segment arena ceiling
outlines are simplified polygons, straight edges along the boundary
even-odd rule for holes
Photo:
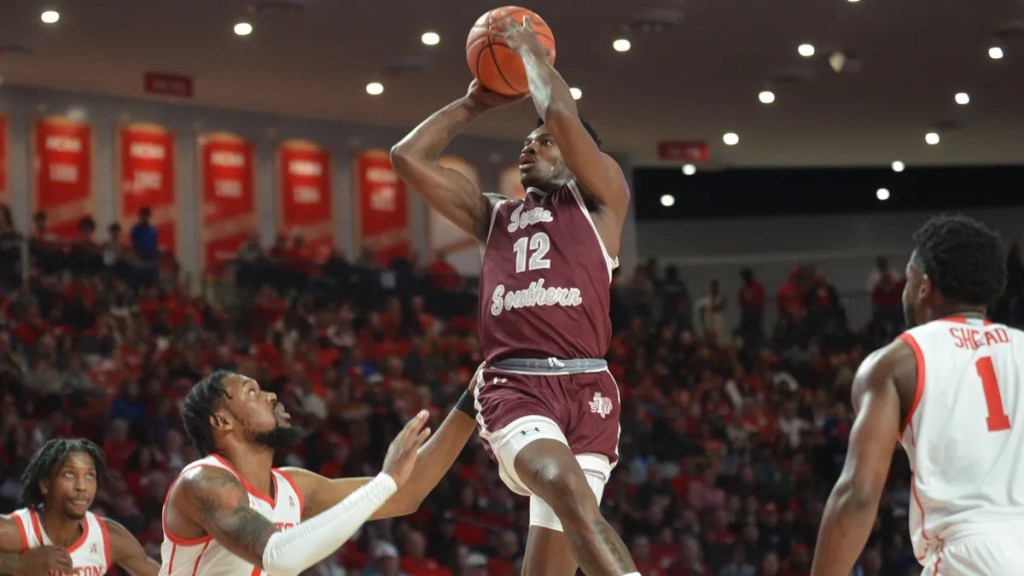
[[[1024,8],[1023,0],[635,0],[550,0],[522,3],[538,11],[550,24],[559,43],[558,66],[571,84],[582,89],[581,110],[595,122],[611,148],[631,154],[637,164],[656,164],[658,140],[701,140],[709,142],[713,166],[814,165],[886,165],[897,158],[909,164],[1005,164],[1024,163]],[[464,56],[465,34],[478,15],[501,2],[478,0],[381,0],[365,2],[334,0],[51,0],[3,0],[0,16],[0,74],[7,83],[141,98],[144,71],[174,72],[195,78],[194,103],[407,128],[462,92],[470,79]],[[473,132],[519,139],[531,124],[532,112],[526,105],[482,119]],[[48,7],[62,12],[55,25],[42,24],[39,13]],[[254,26],[253,34],[241,38],[232,32],[234,23],[245,20]],[[610,45],[618,36],[632,40],[632,51],[617,54]],[[441,34],[441,44],[428,48],[419,39],[428,29]],[[829,55],[838,51],[848,56],[840,74],[829,65]],[[381,97],[368,96],[364,86],[377,79],[386,87]],[[773,105],[760,104],[757,93],[769,86],[777,96]],[[816,57],[802,58],[796,50],[803,41],[816,45]],[[740,134],[739,146],[724,147],[721,136],[728,130]],[[941,144],[928,146],[924,136],[930,129],[941,133]],[[988,50],[997,44],[1005,51],[1003,60],[989,59]],[[969,92],[970,105],[955,104],[954,93]]]

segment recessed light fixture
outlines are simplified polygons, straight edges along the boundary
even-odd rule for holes
[[[382,94],[384,90],[384,88],[382,84],[378,82],[371,82],[366,85],[366,91],[368,94],[376,96]]]
[[[246,36],[251,34],[253,30],[253,26],[247,22],[240,22],[235,24],[233,29],[235,34],[239,36]]]
[[[429,31],[422,34],[421,38],[421,42],[425,45],[430,46],[434,46],[440,43],[440,36],[435,32]]]
[[[811,44],[805,43],[798,46],[798,52],[801,56],[806,57],[810,57],[814,56],[815,52],[815,47]]]
[[[59,12],[52,10],[47,10],[41,13],[41,21],[47,24],[52,24],[58,22],[60,18]]]
[[[627,52],[631,49],[631,43],[628,39],[620,38],[613,41],[613,49],[618,52],[622,53]]]

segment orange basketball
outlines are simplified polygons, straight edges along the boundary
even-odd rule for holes
[[[487,88],[495,92],[506,95],[522,94],[529,91],[528,83],[523,63],[518,55],[505,42],[501,37],[494,35],[500,28],[500,23],[509,16],[521,25],[528,16],[532,28],[543,46],[549,50],[548,60],[553,65],[555,60],[555,41],[551,30],[541,17],[527,9],[514,6],[507,6],[494,9],[481,16],[470,30],[466,45],[467,62],[475,78]]]

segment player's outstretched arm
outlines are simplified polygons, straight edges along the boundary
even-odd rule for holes
[[[567,164],[582,186],[601,206],[617,217],[620,224],[625,220],[629,205],[629,189],[621,168],[616,161],[602,151],[583,125],[568,85],[554,67],[548,62],[546,50],[530,28],[529,20],[522,24],[510,18],[502,23],[502,35],[513,49],[518,53],[524,64],[531,96],[538,114],[557,143]]]
[[[435,434],[419,450],[415,465],[408,480],[389,501],[380,508],[370,519],[374,520],[407,515],[415,512],[426,497],[438,484],[452,465],[475,430],[475,419],[469,414],[472,410],[472,382],[463,397],[449,413]],[[303,518],[314,517],[369,482],[372,478],[350,478],[328,479],[310,471],[298,468],[286,468],[282,470],[289,474],[303,492],[305,503]]]
[[[109,519],[100,519],[106,524],[108,532],[110,545],[111,561],[133,576],[157,576],[161,564],[148,556],[140,543],[124,526],[117,522]]]
[[[887,477],[899,432],[901,405],[895,380],[898,368],[907,361],[907,353],[913,354],[905,343],[897,341],[869,356],[858,369],[852,388],[852,400],[856,418],[852,429],[844,468],[826,504],[812,567],[812,576],[833,576],[850,574],[870,534]]]
[[[22,533],[16,520],[10,516],[0,516],[0,574],[34,574],[71,573],[73,568],[72,560],[65,549],[54,546],[42,546],[21,552],[27,543],[23,540]]]
[[[452,139],[474,119],[488,110],[521,100],[521,98],[509,98],[486,91],[474,81],[466,96],[457,99],[429,117],[391,148],[391,161],[399,176],[425,199],[429,205],[461,229],[479,239],[485,238],[488,230],[493,199],[485,196],[475,185],[457,171],[442,166],[439,161],[441,155]]]
[[[395,481],[384,473],[345,500],[318,517],[285,530],[280,530],[250,506],[248,495],[238,479],[232,473],[217,468],[203,467],[181,478],[181,500],[172,497],[176,508],[234,554],[266,572],[278,576],[296,576],[335,552],[397,489]]]

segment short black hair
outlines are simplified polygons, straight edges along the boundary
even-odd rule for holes
[[[931,218],[913,234],[916,247],[916,258],[936,288],[946,299],[958,303],[972,305],[989,305],[1003,295],[1007,275],[1005,249],[999,235],[980,222],[962,215],[943,215]]]
[[[19,499],[19,505],[28,508],[41,508],[44,503],[44,497],[39,487],[41,481],[51,478],[64,464],[71,453],[80,452],[88,454],[93,460],[97,475],[97,487],[102,489],[102,483],[108,472],[105,456],[99,446],[89,440],[80,438],[73,439],[55,438],[49,440],[33,455],[21,477],[23,487]]]
[[[184,399],[181,409],[182,420],[186,433],[200,453],[205,456],[215,451],[213,434],[210,424],[210,419],[215,411],[221,407],[224,400],[228,395],[223,380],[235,373],[225,370],[217,370],[195,384]]]
[[[579,119],[583,126],[587,131],[599,148],[602,146],[602,141],[596,129],[581,115],[579,115]],[[542,127],[545,123],[544,119],[538,117],[536,128]]]

